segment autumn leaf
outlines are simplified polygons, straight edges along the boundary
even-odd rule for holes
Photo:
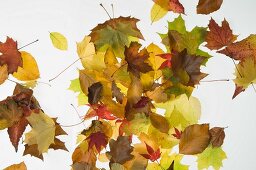
[[[243,87],[243,89],[245,89],[250,85],[254,83],[256,83],[256,61],[255,57],[247,57],[241,62],[237,65],[236,66],[236,72],[235,70],[236,79],[234,79],[234,81],[238,87]]]
[[[256,35],[252,34],[246,38],[242,40],[231,44],[224,49],[219,51],[218,52],[226,55],[236,60],[242,60],[246,58],[247,57],[254,56],[256,59]]]
[[[18,51],[17,46],[17,42],[16,42],[11,38],[7,37],[6,42],[0,42],[0,53],[3,53],[0,56],[0,65],[2,66],[6,64],[8,67],[8,73],[11,74],[17,71],[19,66],[22,67],[22,62],[21,53]]]
[[[214,169],[218,170],[222,167],[223,163],[222,163],[224,159],[228,158],[227,157],[225,153],[222,149],[221,147],[215,147],[215,148],[210,145],[200,154],[199,153],[197,161],[198,163],[198,169],[201,170],[206,168],[206,169],[210,167],[211,165]]]
[[[5,64],[1,66],[0,67],[0,85],[3,84],[8,77],[8,69],[6,64]]]
[[[116,163],[123,164],[128,161],[132,159],[134,156],[131,154],[133,150],[133,147],[132,147],[128,136],[119,136],[116,141],[112,139],[109,141],[110,150],[111,151],[106,153],[109,154],[111,156],[110,163]]]
[[[151,71],[152,71],[152,69],[149,65],[149,64],[145,62],[149,58],[149,54],[145,48],[139,51],[139,50],[141,46],[140,44],[136,42],[132,42],[129,47],[125,47],[125,53],[124,51],[125,56],[125,60],[126,60],[128,64],[128,68],[127,70],[132,73],[137,77],[140,77],[140,73],[145,73]]]
[[[10,166],[9,165],[6,169],[5,167],[4,170],[27,170],[26,164],[23,162],[22,162],[18,164],[14,164]]]
[[[96,133],[92,133],[85,139],[89,140],[89,146],[87,147],[92,148],[93,148],[94,145],[96,149],[97,149],[97,150],[99,154],[103,146],[105,148],[108,143],[108,141],[107,137],[104,133],[100,132],[94,132]]]
[[[66,37],[60,33],[56,32],[49,32],[50,36],[50,38],[54,47],[60,50],[67,50],[68,48],[68,43]]]
[[[69,86],[68,90],[70,90],[77,94],[78,101],[78,105],[83,105],[87,103],[88,103],[88,98],[83,92],[81,88],[80,82],[81,83],[83,82],[79,81],[79,78],[71,80],[70,86]],[[88,93],[88,87],[87,89],[87,95]]]
[[[199,0],[199,2],[197,6],[197,13],[200,14],[209,14],[213,12],[218,10],[221,6],[223,2],[223,0]]]
[[[90,109],[86,115],[85,115],[84,119],[86,119],[96,116],[98,116],[99,119],[112,120],[114,120],[118,118],[114,116],[108,109],[104,104],[95,104],[93,105],[89,105],[91,109],[91,111]]]
[[[211,19],[208,26],[210,30],[207,34],[206,37],[206,43],[207,41],[206,47],[207,47],[212,50],[217,50],[225,46],[227,46],[234,42],[237,38],[237,35],[233,35],[232,30],[231,30],[228,22],[224,19],[224,21],[222,21],[222,26],[220,27],[211,17]]]
[[[22,67],[18,67],[18,68],[17,72],[13,73],[13,76],[17,79],[23,81],[28,81],[35,80],[39,78],[39,71],[36,60],[34,58],[32,55],[24,51],[21,51],[21,55],[23,63]]]
[[[172,55],[169,53],[165,53],[167,54],[161,54],[157,55],[164,59],[167,60],[163,62],[159,68],[159,69],[170,68],[171,68],[171,61]]]
[[[118,88],[115,82],[112,82],[112,98],[116,98],[116,100],[120,103],[122,103],[123,102],[124,94],[122,93],[120,88]]]
[[[188,155],[192,155],[196,154],[201,153],[206,149],[209,144],[210,141],[209,124],[204,124],[200,125],[198,124],[194,124],[196,125],[191,125],[187,127],[184,131],[181,136],[179,147],[179,153],[185,154]]]
[[[25,149],[23,155],[24,156],[30,154],[30,155],[38,158],[42,160],[44,160],[42,153],[39,153],[38,149],[38,145],[37,144],[33,144],[31,145],[25,144]]]
[[[153,162],[157,160],[161,157],[160,149],[159,147],[156,151],[150,146],[146,143],[145,143],[147,150],[148,154],[140,154],[145,158],[151,160]]]
[[[153,0],[155,3],[152,8],[151,11],[151,19],[152,23],[157,21],[164,17],[167,13],[169,11],[171,11],[175,13],[183,13],[184,15],[184,9],[183,5],[178,1],[180,0]]]
[[[172,134],[175,138],[180,139],[182,134],[182,131],[180,131],[176,128],[174,127],[175,132],[176,133]]]
[[[232,98],[233,99],[242,92],[246,91],[245,90],[242,86],[237,86],[237,84],[233,95]]]
[[[90,34],[88,35],[91,37],[91,41],[95,44],[97,51],[105,51],[110,47],[112,48],[116,56],[123,58],[124,56],[123,54],[125,46],[129,46],[131,39],[135,40],[135,38],[144,39],[143,36],[140,31],[137,27],[137,25],[136,25],[139,20],[135,18],[127,17],[121,17],[117,18],[114,18],[107,21],[102,24],[98,24],[95,28],[92,29]]]
[[[41,111],[38,113],[32,113],[27,119],[29,122],[32,128],[33,129],[29,132],[25,134],[25,143],[27,143],[29,145],[37,144],[38,146],[39,155],[40,154],[46,152],[51,144],[54,143],[55,133],[55,124],[53,120],[44,113]]]
[[[200,80],[207,76],[207,74],[203,73],[200,72],[200,67],[203,63],[204,59],[204,57],[192,55],[187,54],[187,50],[184,50],[180,53],[178,53],[173,56],[171,61],[174,74],[174,76],[180,77],[179,78],[182,83],[182,84],[194,87],[194,85],[199,84]]]
[[[224,128],[216,127],[215,127],[211,129],[210,130],[211,141],[210,141],[213,147],[220,147],[223,143],[225,136]]]
[[[16,102],[12,99],[11,98],[7,98],[6,100],[0,102],[0,128],[1,130],[12,126],[20,120],[23,115],[23,111],[21,107],[18,106]]]
[[[166,118],[165,117],[155,113],[151,113],[150,116],[150,120],[152,125],[161,132],[164,133],[168,133],[169,129],[169,124]]]
[[[99,82],[92,84],[88,89],[88,101],[91,105],[96,104],[98,103],[100,99],[102,94],[102,90],[103,86],[102,85],[100,82]]]

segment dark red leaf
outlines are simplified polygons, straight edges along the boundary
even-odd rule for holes
[[[87,147],[92,148],[94,145],[96,149],[97,149],[97,150],[99,154],[103,146],[105,148],[108,142],[108,138],[107,137],[104,133],[100,132],[94,132],[96,133],[92,133],[85,139],[89,140],[89,146]]]

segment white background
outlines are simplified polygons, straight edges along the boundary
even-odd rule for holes
[[[0,0],[0,40],[5,41],[7,35],[17,40],[20,47],[34,40],[39,39],[39,42],[23,49],[31,53],[37,60],[41,74],[41,81],[46,82],[70,64],[77,58],[75,42],[81,41],[85,35],[89,34],[91,29],[99,23],[104,22],[108,17],[99,4],[102,2],[107,9],[111,12],[111,3],[114,3],[115,15],[129,16],[138,17],[141,21],[137,24],[145,38],[144,46],[153,42],[159,44],[160,40],[156,32],[166,32],[166,20],[172,21],[177,15],[170,13],[162,20],[150,26],[150,10],[153,4],[150,0],[54,0]],[[224,161],[224,170],[251,170],[256,169],[255,159],[256,147],[256,135],[255,131],[256,127],[256,106],[255,104],[256,94],[251,86],[234,100],[231,99],[235,87],[232,82],[216,82],[214,83],[202,83],[195,91],[193,95],[200,99],[202,106],[202,117],[200,122],[210,122],[212,126],[219,126],[223,127],[228,126],[226,130],[226,138],[223,147],[227,154],[228,159]],[[239,41],[252,33],[256,33],[256,14],[255,9],[256,1],[252,0],[225,0],[220,10],[208,16],[196,15],[196,6],[197,0],[192,1],[180,0],[184,4],[186,15],[185,17],[187,26],[189,30],[195,26],[206,26],[211,16],[219,23],[226,18],[235,34],[239,34]],[[44,155],[44,162],[36,158],[28,156],[22,156],[24,148],[21,144],[18,153],[16,153],[9,140],[6,130],[0,131],[0,169],[12,164],[24,161],[27,165],[29,170],[48,170],[59,169],[63,170],[70,169],[71,161],[71,155],[75,147],[76,135],[82,130],[83,125],[71,128],[65,128],[69,135],[63,138],[70,152],[60,151],[50,151]],[[64,125],[68,125],[76,123],[80,121],[74,110],[70,105],[72,103],[77,105],[75,94],[67,90],[71,79],[78,78],[77,68],[82,68],[79,62],[51,83],[52,87],[40,83],[36,88],[34,94],[41,104],[42,107],[46,113],[53,117],[59,117],[59,122]],[[233,78],[234,66],[231,59],[219,54],[211,53],[214,57],[210,59],[204,71],[210,74],[206,79],[220,79]],[[69,52],[63,52],[56,49],[51,44],[48,31],[57,31],[63,33],[69,41]],[[15,84],[7,82],[0,86],[0,100],[4,99],[7,95],[11,95]],[[190,169],[196,169],[195,158],[183,161],[192,165]],[[85,108],[78,108],[81,115],[85,114]]]

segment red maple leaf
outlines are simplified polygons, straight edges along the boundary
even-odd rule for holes
[[[180,139],[182,134],[182,131],[180,131],[176,128],[174,126],[175,132],[176,133],[172,134],[175,138]]]
[[[144,107],[149,103],[150,99],[147,97],[144,96],[142,97],[141,98],[137,103],[132,106],[135,108],[143,108]]]
[[[170,68],[171,68],[171,61],[172,55],[169,53],[164,53],[166,54],[162,54],[156,55],[164,59],[165,59],[167,60],[163,62],[159,68],[159,69]]]
[[[92,105],[87,105],[90,106],[93,110],[91,111],[84,117],[85,119],[95,117],[93,116],[98,116],[99,119],[111,120],[115,120],[116,118],[108,109],[104,104],[96,104]]]
[[[21,53],[18,51],[17,46],[17,42],[16,42],[11,38],[7,37],[6,42],[0,42],[0,53],[3,53],[0,56],[0,64],[1,66],[5,64],[7,64],[8,68],[8,73],[11,73],[16,72],[19,66],[22,67],[22,62]]]
[[[158,148],[155,152],[153,148],[146,143],[145,142],[148,154],[140,154],[145,158],[151,160],[153,162],[160,158],[161,157],[160,148]]]
[[[105,148],[108,142],[108,140],[107,136],[103,133],[99,131],[99,132],[92,133],[85,139],[88,140],[89,140],[89,146],[87,147],[92,148],[94,145],[97,150],[99,154],[100,152],[102,147],[104,147]]]

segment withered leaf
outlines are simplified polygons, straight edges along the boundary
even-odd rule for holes
[[[106,152],[111,156],[110,163],[116,163],[123,164],[128,161],[132,159],[134,156],[131,154],[133,150],[133,146],[132,148],[131,143],[128,136],[119,136],[116,141],[112,139],[109,141],[110,151],[111,152]]]
[[[224,128],[219,127],[215,127],[211,129],[210,130],[211,142],[213,147],[220,147],[223,143],[225,136]]]
[[[211,18],[211,19],[208,26],[209,26],[210,31],[207,33],[206,38],[206,43],[207,41],[206,47],[207,47],[212,50],[217,50],[225,46],[227,46],[229,45],[237,39],[237,36],[235,35],[233,35],[232,30],[231,30],[228,22],[224,19],[224,20],[221,27]]]
[[[204,57],[194,55],[190,55],[188,54],[186,49],[179,53],[176,52],[171,61],[173,70],[175,76],[179,77],[179,78],[184,85],[193,86],[200,83],[199,82],[200,80],[207,76],[207,74],[203,73],[200,72],[200,67],[203,63],[205,59]],[[187,77],[188,75],[188,79]]]
[[[98,103],[100,99],[102,94],[103,86],[100,82],[99,82],[92,84],[88,89],[88,101],[91,105],[96,104]]]
[[[200,14],[209,14],[213,12],[218,10],[221,6],[223,2],[223,0],[199,0],[199,2],[197,6],[197,13]]]
[[[145,48],[139,51],[139,50],[141,46],[142,45],[137,42],[132,42],[129,47],[125,47],[125,53],[124,51],[125,56],[125,60],[126,60],[128,64],[128,68],[127,70],[132,73],[137,77],[140,77],[140,73],[146,73],[153,70],[148,63],[144,62],[149,59],[149,54]]]
[[[168,133],[169,129],[169,124],[165,117],[164,117],[160,115],[155,113],[151,113],[150,116],[150,120],[152,125],[161,132],[164,133]]]
[[[112,97],[114,98],[115,97],[117,101],[117,102],[122,103],[124,96],[125,95],[121,92],[120,88],[118,88],[115,82],[112,82]]]
[[[28,154],[30,154],[30,155],[38,158],[42,160],[44,160],[43,155],[44,154],[40,154],[38,149],[38,145],[36,144],[30,145],[26,144],[25,147],[25,149],[23,155],[24,156]]]
[[[185,128],[184,132],[182,133],[179,145],[179,153],[180,153],[188,155],[192,155],[197,154],[202,152],[206,149],[210,142],[210,135],[209,128],[209,124],[193,124],[195,125],[191,125]]]
[[[16,42],[11,38],[7,37],[6,42],[0,42],[0,53],[2,53],[2,55],[0,55],[0,64],[1,66],[5,64],[7,64],[8,68],[8,73],[12,74],[13,73],[17,71],[19,66],[22,67],[22,62],[21,53],[18,51],[17,46],[17,42]]]

